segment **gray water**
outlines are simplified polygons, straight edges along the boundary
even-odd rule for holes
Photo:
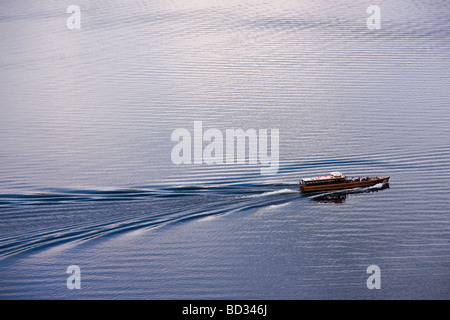
[[[450,299],[450,160],[450,40],[450,3],[446,1],[377,1],[381,11],[381,29],[367,29],[367,1],[107,1],[79,1],[81,29],[70,30],[66,25],[68,4],[57,1],[2,1],[0,5],[0,165],[0,299]],[[170,154],[177,143],[170,140],[177,127],[193,132],[194,121],[202,121],[203,129],[279,129],[279,166],[275,175],[261,175],[262,164],[174,164]],[[298,193],[298,179],[339,170],[348,176],[390,175],[390,185],[319,196]],[[68,290],[66,269],[73,264],[80,268],[81,289]],[[369,265],[380,266],[381,289],[367,289]]]

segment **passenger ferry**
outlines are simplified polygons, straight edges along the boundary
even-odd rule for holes
[[[339,190],[351,188],[366,187],[375,185],[381,183],[388,183],[390,176],[366,177],[353,177],[349,178],[339,172],[333,172],[329,175],[327,175],[305,178],[301,179],[300,184],[300,190],[302,193],[313,192],[327,191],[334,190]]]

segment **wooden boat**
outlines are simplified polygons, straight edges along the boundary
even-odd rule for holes
[[[317,192],[335,190],[339,190],[351,188],[357,188],[373,186],[380,183],[388,183],[390,176],[364,177],[353,177],[349,178],[339,172],[333,172],[329,175],[327,175],[305,178],[301,179],[300,184],[300,190],[302,193],[313,192]]]

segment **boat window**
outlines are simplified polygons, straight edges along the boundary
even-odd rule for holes
[[[324,180],[312,181],[305,182],[305,185],[309,186],[312,185],[324,185],[329,184],[338,183],[342,180],[340,179],[332,179],[328,180]]]

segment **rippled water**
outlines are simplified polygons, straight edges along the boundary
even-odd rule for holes
[[[56,1],[3,1],[0,5],[0,107],[0,297],[4,299],[31,298],[241,299],[450,299],[450,218],[449,205],[450,151],[450,41],[450,4],[445,1],[380,1],[381,29],[369,30],[366,24],[368,3],[363,1],[205,1],[115,1],[101,2],[77,1],[81,11],[81,30],[66,28],[67,6]],[[279,168],[275,175],[261,175],[261,164],[174,164],[170,155],[175,145],[170,134],[179,127],[193,133],[195,121],[202,121],[204,131],[211,129],[279,129]],[[390,185],[322,195],[303,195],[298,192],[298,178],[340,170],[347,175],[390,175]],[[368,265],[380,266],[382,289],[370,291],[366,285]],[[68,290],[66,268],[72,264],[81,268],[81,290]]]

